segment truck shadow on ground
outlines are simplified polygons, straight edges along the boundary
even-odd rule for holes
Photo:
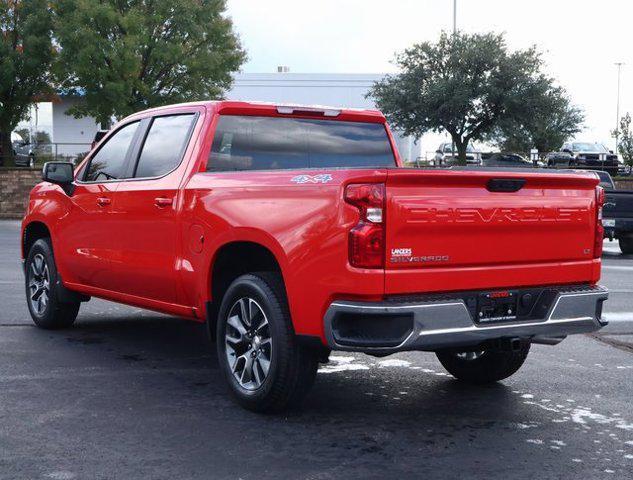
[[[432,353],[419,352],[408,356],[401,366],[383,367],[380,359],[358,354],[353,365],[358,368],[334,372],[320,372],[311,392],[301,408],[285,415],[295,418],[314,415],[340,415],[368,413],[390,413],[404,416],[413,415],[418,418],[422,412],[454,416],[455,407],[483,418],[494,412],[497,416],[506,409],[510,415],[515,406],[514,397],[509,388],[500,383],[491,386],[477,387],[463,384],[446,375]],[[143,318],[126,317],[103,320],[79,321],[72,330],[51,333],[66,340],[59,348],[82,350],[78,354],[86,356],[86,362],[91,363],[90,357],[94,356],[106,364],[121,362],[133,364],[137,369],[183,371],[181,382],[188,382],[188,371],[196,372],[196,377],[206,377],[205,381],[196,380],[188,386],[203,387],[197,394],[204,396],[210,392],[229,397],[220,374],[214,345],[208,339],[206,326],[164,316],[147,316]],[[415,361],[418,357],[426,368],[422,369]],[[348,354],[334,351],[334,358]],[[237,404],[234,409],[241,411]]]

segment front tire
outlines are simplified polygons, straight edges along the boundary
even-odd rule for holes
[[[257,412],[278,412],[298,404],[305,396],[314,382],[318,366],[316,353],[297,343],[293,329],[281,276],[267,271],[239,276],[228,288],[222,300],[218,316],[216,342],[220,369],[235,399],[245,408]]]
[[[25,264],[25,282],[27,305],[33,321],[39,328],[48,329],[58,329],[70,327],[76,319],[80,306],[80,302],[64,303],[59,301],[59,290],[58,276],[51,243],[49,238],[36,240],[29,252]]]
[[[620,248],[622,253],[625,254],[633,254],[633,236],[629,236],[625,237],[621,237],[618,239]]]
[[[526,360],[530,347],[530,342],[524,342],[518,351],[492,350],[485,350],[465,352],[458,352],[454,350],[445,350],[436,352],[436,356],[445,369],[453,376],[459,380],[473,384],[486,384],[496,382],[505,379],[517,372]]]

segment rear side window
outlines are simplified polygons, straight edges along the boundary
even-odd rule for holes
[[[134,177],[141,178],[162,176],[173,170],[179,165],[185,150],[195,115],[191,114],[164,116],[154,118],[148,132],[139,158]]]
[[[606,172],[599,171],[595,172],[598,174],[600,182],[599,185],[605,189],[613,189],[614,185],[611,178]]]
[[[384,125],[368,123],[270,117],[221,116],[218,122],[206,171],[265,170],[334,167],[372,167],[395,166],[395,161]]]
[[[92,158],[88,167],[84,181],[90,182],[112,180],[123,178],[125,174],[125,170],[127,154],[132,140],[140,122],[133,122],[123,127],[113,134]]]

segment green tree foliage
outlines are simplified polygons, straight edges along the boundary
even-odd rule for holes
[[[626,164],[633,167],[633,133],[631,130],[631,117],[628,112],[625,116],[620,119],[619,131],[613,133],[614,137],[616,133],[619,135],[618,148],[618,152]]]
[[[38,145],[41,144],[48,144],[52,143],[50,135],[45,131],[35,131],[32,135],[32,139],[34,143]],[[29,128],[21,128],[14,131],[21,136],[24,141],[29,141],[31,137]]]
[[[48,144],[52,143],[51,138],[48,132],[44,131],[38,131],[34,132],[34,142],[39,145],[44,144]]]
[[[534,48],[512,52],[508,50],[503,35],[491,34],[469,34],[459,33],[452,35],[443,33],[436,43],[426,42],[415,45],[396,56],[396,64],[400,70],[399,74],[389,76],[374,85],[369,94],[389,119],[392,125],[406,134],[420,136],[429,131],[445,131],[449,133],[456,146],[460,163],[464,164],[466,160],[466,150],[469,142],[489,139],[504,122],[517,121],[522,122],[539,104],[544,114],[548,112],[547,102],[541,97],[547,93],[555,96],[556,89],[551,79],[541,72],[543,63],[539,52]]]
[[[524,95],[525,106],[518,109],[500,121],[498,127],[493,130],[489,140],[498,145],[503,151],[528,153],[533,147],[543,153],[559,150],[563,143],[581,131],[584,120],[584,115],[581,109],[572,105],[564,89],[559,86],[555,86],[550,79],[544,77],[539,81],[534,83],[529,91]]]
[[[50,66],[54,56],[52,45],[52,14],[47,0],[0,0],[0,163],[12,157],[11,133],[20,121],[27,117],[30,105],[40,96],[44,95],[50,91]]]
[[[28,140],[30,132],[28,128],[19,128],[21,129],[16,129],[15,132],[16,133],[21,136],[22,139],[24,140]]]
[[[70,92],[79,91],[84,94],[82,102],[70,111],[75,116],[94,116],[101,124],[108,124],[112,116],[120,118],[142,109],[176,102],[218,98],[231,83],[231,73],[237,70],[245,59],[245,54],[233,29],[231,20],[225,17],[225,0],[55,0],[56,20],[56,33],[61,49],[58,75],[62,86]]]

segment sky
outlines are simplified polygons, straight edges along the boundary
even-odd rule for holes
[[[391,73],[397,71],[392,62],[394,54],[417,42],[436,40],[442,30],[452,30],[454,0],[227,0],[228,11],[249,58],[242,70],[249,73],[275,72],[278,65],[287,65],[294,73]],[[505,32],[510,49],[523,49],[535,44],[543,53],[547,70],[569,93],[573,102],[583,108],[586,116],[585,129],[576,139],[601,142],[614,149],[614,141],[610,133],[616,125],[617,70],[614,62],[625,62],[621,76],[621,114],[633,111],[633,0],[457,0],[457,27],[466,32]],[[50,121],[50,105],[41,105],[39,129],[48,130]]]
[[[315,1],[295,0],[228,0],[228,10],[249,58],[241,70],[248,73],[275,72],[278,65],[286,65],[295,73],[380,73],[397,71],[392,62],[395,53],[417,42],[436,40],[442,30],[452,30],[453,14],[453,0],[324,0]],[[583,108],[586,116],[585,129],[576,138],[604,143],[613,149],[614,141],[610,134],[616,124],[617,72],[614,62],[622,61],[620,113],[633,112],[633,26],[633,0],[457,0],[457,28],[468,33],[493,31],[505,33],[510,49],[523,49],[535,45],[540,49],[547,64],[546,69],[569,93],[573,102]]]

